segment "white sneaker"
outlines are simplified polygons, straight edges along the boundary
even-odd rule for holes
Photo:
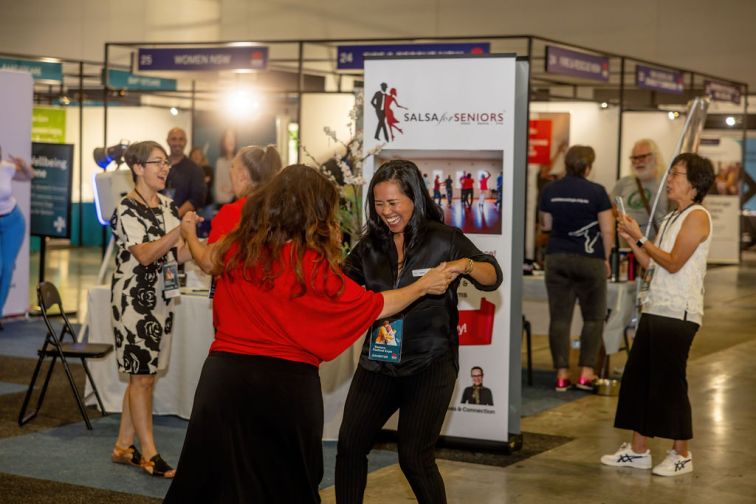
[[[652,466],[652,460],[650,450],[647,450],[643,453],[637,453],[633,451],[629,443],[623,443],[615,453],[602,456],[601,463],[607,465],[617,467],[629,467],[639,469],[650,469]]]
[[[692,453],[689,451],[687,457],[683,457],[673,449],[667,451],[667,457],[658,465],[653,468],[653,474],[661,476],[675,476],[689,473],[693,471]]]

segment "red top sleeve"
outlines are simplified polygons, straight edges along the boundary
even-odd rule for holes
[[[224,236],[233,230],[239,223],[241,219],[241,214],[243,206],[247,199],[246,196],[228,204],[223,205],[219,211],[212,220],[210,233],[208,237],[208,245],[218,241]]]
[[[365,289],[343,275],[339,276],[326,268],[313,252],[308,251],[303,258],[303,276],[308,284],[306,294],[292,298],[292,290],[297,287],[296,278],[288,262],[289,250],[288,246],[281,251],[283,273],[275,280],[272,288],[268,289],[244,280],[238,271],[218,278],[214,302],[214,323],[216,330],[216,338],[210,350],[267,356],[318,365],[323,361],[333,359],[360,338],[376,319],[383,308],[383,296]],[[326,292],[337,292],[343,281],[343,291],[333,299]],[[315,289],[309,283],[314,270],[317,279]]]

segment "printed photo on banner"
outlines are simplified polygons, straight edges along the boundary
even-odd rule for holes
[[[501,152],[493,151],[432,151],[385,149],[376,157],[376,166],[393,159],[410,159],[416,164],[422,173],[425,186],[434,202],[440,206],[444,213],[444,222],[460,229],[467,234],[500,234],[502,227],[502,203],[503,185],[502,170],[503,156]]]
[[[476,365],[470,370],[471,385],[465,388],[460,402],[463,404],[486,405],[494,406],[492,390],[483,385],[484,376],[484,372],[482,367]]]

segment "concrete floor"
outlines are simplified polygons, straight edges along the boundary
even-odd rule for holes
[[[756,502],[756,415],[754,359],[756,355],[756,254],[746,254],[742,266],[710,268],[706,282],[706,307],[704,323],[693,344],[688,372],[695,438],[691,443],[695,467],[693,474],[672,478],[652,476],[650,471],[606,467],[599,463],[600,455],[614,451],[620,443],[629,439],[629,433],[612,428],[617,397],[589,396],[522,420],[522,431],[574,437],[573,441],[516,464],[503,468],[440,460],[438,464],[444,478],[449,503],[497,504],[502,503],[713,503],[720,504]],[[369,474],[365,503],[372,504],[414,502],[414,497],[398,466],[390,466]],[[550,360],[546,336],[536,336],[534,340],[534,368],[549,369]],[[661,461],[672,443],[659,439],[650,442],[655,463]],[[611,369],[621,368],[626,360],[621,353],[612,357]],[[331,487],[321,493],[325,504],[336,502]]]
[[[646,471],[605,467],[599,463],[600,455],[614,451],[630,434],[612,428],[616,397],[589,396],[522,420],[522,431],[573,437],[574,441],[505,468],[439,460],[439,466],[444,477],[449,503],[576,503],[735,503],[756,502],[756,438],[752,437],[756,423],[756,376],[752,362],[756,353],[756,253],[746,253],[742,265],[711,268],[706,279],[706,309],[703,328],[699,332],[692,347],[688,373],[695,435],[690,447],[694,455],[695,471],[691,474],[674,478],[657,477]],[[46,278],[60,285],[65,307],[82,311],[86,305],[86,288],[94,283],[99,265],[98,251],[75,249],[54,249],[49,252]],[[398,466],[390,466],[369,474],[365,503],[372,504],[414,502],[414,497]],[[537,334],[534,338],[534,368],[550,369],[550,360],[547,338]],[[655,463],[663,458],[670,444],[667,440],[652,440],[651,448]],[[610,370],[622,370],[624,354],[613,355]],[[332,487],[321,492],[324,503],[335,503]]]

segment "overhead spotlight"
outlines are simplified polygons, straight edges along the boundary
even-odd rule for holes
[[[609,105],[607,102],[601,102],[600,104],[600,108],[603,109],[607,109]]]
[[[678,118],[680,115],[680,113],[676,111],[671,111],[667,113],[669,120],[674,120]]]
[[[252,89],[246,88],[238,88],[228,92],[224,97],[225,109],[230,116],[240,119],[252,116],[256,116],[259,111],[261,106],[259,96]]]
[[[727,125],[727,126],[731,127],[735,126],[736,122],[736,121],[735,117],[731,116],[727,116],[725,120],[725,122]]]
[[[179,112],[178,108],[176,107],[171,107],[169,110],[171,115],[173,116],[177,116]]]
[[[107,148],[101,147],[95,148],[93,152],[93,156],[96,164],[101,168],[106,169],[110,163],[114,161],[119,165],[124,163],[123,156],[130,142],[122,139],[119,144]]]
[[[69,105],[71,102],[70,98],[68,96],[64,95],[60,97],[59,100],[60,105],[65,106]]]

